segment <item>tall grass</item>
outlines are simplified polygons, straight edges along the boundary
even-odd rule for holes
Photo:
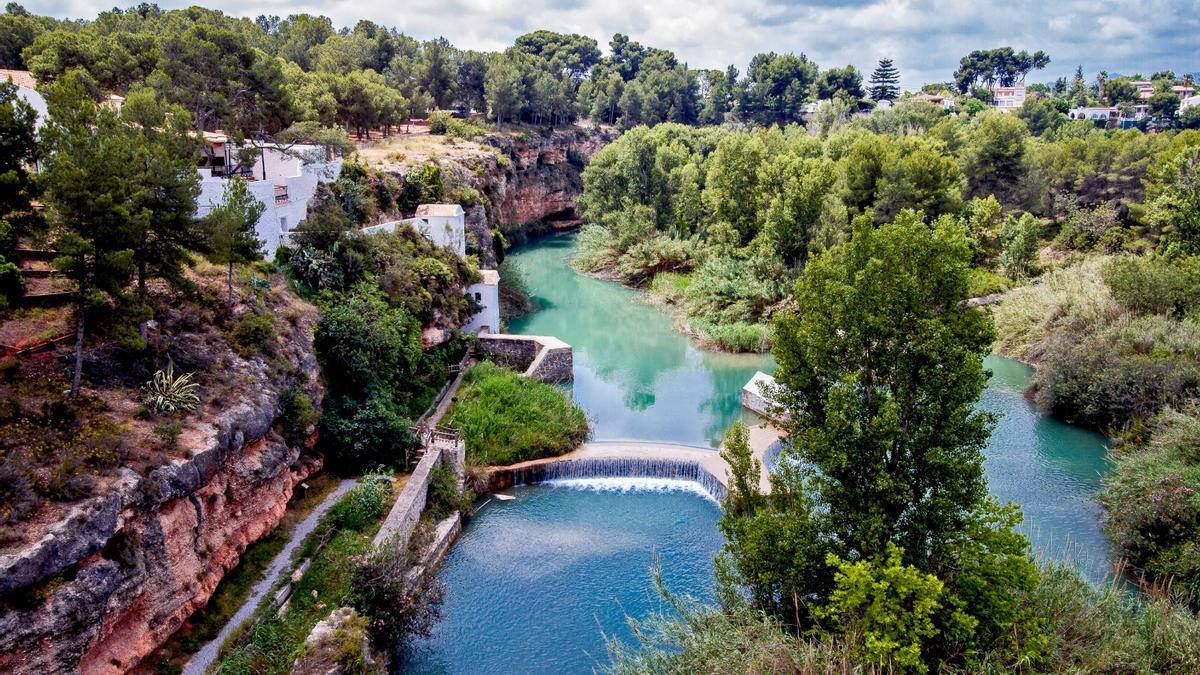
[[[505,465],[533,459],[561,455],[574,449],[588,437],[589,429],[586,414],[560,389],[525,377],[488,361],[475,366],[467,373],[448,417],[450,425],[463,431],[466,441],[468,462],[479,465]]]
[[[688,324],[689,332],[703,343],[726,351],[737,352],[759,353],[769,351],[770,347],[770,330],[768,324],[743,322],[719,323],[703,319],[692,319]]]
[[[1111,322],[1122,312],[1102,278],[1101,271],[1106,258],[1089,258],[1079,265],[1045,274],[1041,282],[1013,290],[992,309],[998,335],[995,348],[998,353],[1030,363],[1038,364],[1058,339],[1079,336]]]

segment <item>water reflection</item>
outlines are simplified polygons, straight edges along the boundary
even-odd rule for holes
[[[698,350],[686,337],[673,330],[670,317],[660,309],[647,305],[637,293],[614,283],[600,281],[576,273],[568,264],[576,249],[574,236],[560,236],[540,241],[511,255],[512,263],[523,271],[538,311],[511,324],[508,329],[514,333],[554,335],[574,346],[575,372],[572,395],[592,416],[595,438],[656,440],[705,445],[717,444],[726,427],[741,414],[740,389],[756,370],[774,368],[771,356],[718,354]]]

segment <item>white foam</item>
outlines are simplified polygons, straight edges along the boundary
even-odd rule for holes
[[[659,492],[670,492],[675,491],[692,493],[718,504],[716,499],[699,483],[688,480],[650,477],[596,477],[589,478],[555,479],[547,481],[540,484],[556,487],[603,492],[629,492],[636,491]]]

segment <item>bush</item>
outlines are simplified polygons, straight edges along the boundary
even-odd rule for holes
[[[351,575],[350,604],[369,620],[369,630],[376,645],[381,649],[393,650],[415,637],[428,637],[440,618],[441,604],[445,595],[445,587],[430,566],[422,564],[418,553],[430,542],[429,526],[421,524],[405,547],[399,547],[396,542],[386,542],[370,555],[358,559]]]
[[[257,352],[272,353],[276,337],[276,333],[274,323],[270,315],[266,313],[247,312],[239,317],[232,331],[232,339],[241,352]]]
[[[321,444],[332,468],[353,473],[378,466],[394,467],[406,470],[411,467],[419,441],[410,428],[410,422],[396,403],[384,393],[373,393],[366,400],[331,394],[326,397],[326,408],[321,418]]]
[[[1200,258],[1190,257],[1172,261],[1158,256],[1147,258],[1124,257],[1111,260],[1102,269],[1103,278],[1114,298],[1119,304],[1135,314],[1165,314],[1182,315],[1190,311],[1200,298]]]
[[[489,362],[483,362],[473,367],[466,375],[462,386],[448,415],[449,425],[464,431],[469,462],[482,465],[505,465],[538,458],[560,455],[573,450],[586,439],[589,432],[586,414],[560,390],[550,385],[535,381]]]
[[[971,268],[968,281],[969,287],[968,293],[970,297],[976,298],[1003,292],[1012,288],[1012,282],[1008,279],[987,269],[977,268]]]
[[[1019,219],[1011,215],[1007,216],[999,234],[1001,249],[998,263],[1009,278],[1016,279],[1024,278],[1033,272],[1032,265],[1037,256],[1038,242],[1041,226],[1037,219],[1032,214],[1024,213]]]
[[[169,450],[173,450],[177,447],[178,438],[182,432],[182,425],[176,422],[155,425],[152,429],[152,433],[160,439],[165,449]]]
[[[939,608],[943,584],[933,575],[922,573],[918,568],[901,564],[902,551],[889,542],[887,559],[872,561],[860,560],[852,562],[829,555],[828,563],[837,569],[834,588],[828,604],[816,612],[818,618],[829,619],[850,635],[861,636],[865,662],[899,670],[913,669],[923,673],[928,670],[922,659],[922,643],[936,633],[932,616]]]
[[[330,510],[327,522],[330,529],[363,531],[366,527],[376,522],[383,516],[390,504],[391,488],[385,476],[367,474],[361,482],[346,493]]]
[[[751,323],[739,321],[730,323],[716,323],[702,319],[693,319],[689,324],[691,331],[699,337],[701,341],[722,350],[732,352],[759,353],[770,351],[770,326],[762,323]]]
[[[451,113],[444,111],[432,111],[427,117],[429,125],[429,133],[437,135],[446,135],[449,126],[449,123],[452,118]]]
[[[469,489],[459,489],[458,484],[458,477],[450,463],[442,462],[432,472],[428,490],[425,514],[434,521],[440,521],[451,516],[455,511],[465,515],[469,510],[475,495]]]
[[[23,295],[25,288],[24,281],[20,270],[17,266],[0,255],[0,309],[8,308],[15,300]]]
[[[199,406],[199,385],[191,381],[193,373],[175,374],[173,361],[168,363],[168,369],[156,371],[151,381],[147,383],[143,389],[142,403],[154,413],[172,413],[192,411]]]
[[[296,385],[291,385],[281,393],[282,408],[281,415],[283,422],[283,437],[290,446],[302,446],[306,443],[313,428],[319,420],[320,414],[315,408],[311,399],[303,389]]]

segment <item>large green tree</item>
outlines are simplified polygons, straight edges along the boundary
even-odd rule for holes
[[[894,101],[900,96],[899,79],[899,72],[891,58],[884,58],[879,61],[878,65],[872,73],[870,80],[869,91],[870,97],[876,101],[885,100]]]
[[[204,226],[207,242],[208,255],[213,262],[227,265],[227,294],[229,304],[233,302],[233,269],[235,264],[248,262],[261,258],[262,241],[257,237],[256,226],[265,206],[250,193],[245,180],[234,176],[226,185],[222,202],[206,216]]]
[[[78,77],[62,78],[49,92],[48,101],[50,115],[42,134],[46,158],[39,178],[59,233],[56,244],[59,255],[55,265],[75,283],[75,312],[76,334],[71,394],[76,396],[80,389],[88,313],[113,304],[120,306],[126,298],[126,288],[133,272],[133,258],[140,231],[135,222],[132,194],[136,188],[134,168],[139,147],[133,135],[114,111],[95,105]]]

